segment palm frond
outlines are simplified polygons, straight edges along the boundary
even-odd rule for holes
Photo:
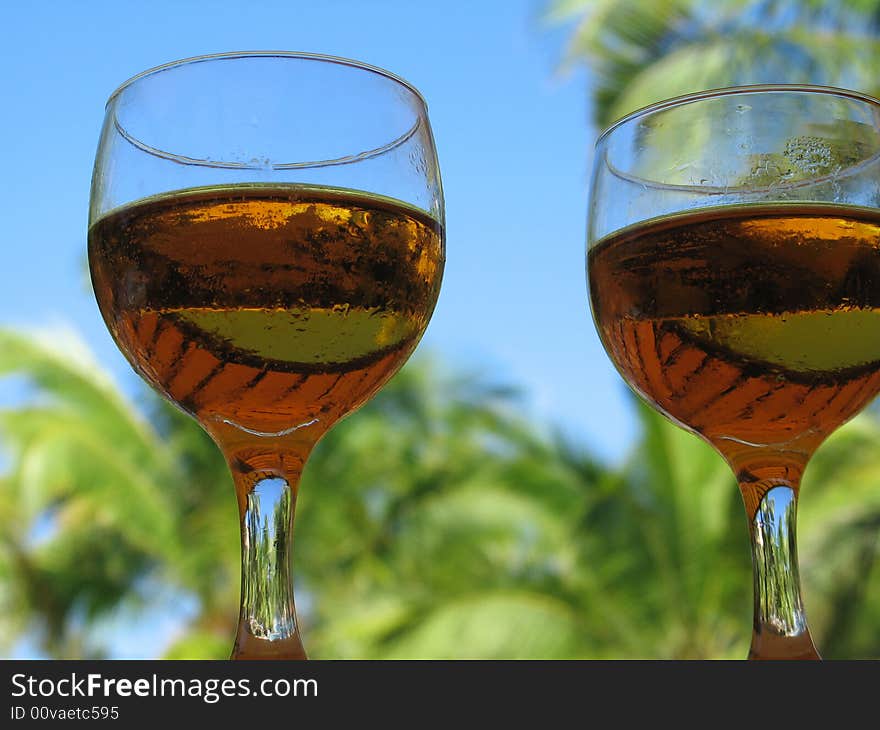
[[[837,3],[748,0],[725,0],[709,5],[691,0],[667,0],[655,4],[633,0],[614,2],[584,0],[557,4],[551,12],[560,19],[579,14],[581,20],[573,34],[565,63],[586,63],[591,71],[593,105],[596,121],[601,127],[630,112],[654,102],[695,91],[741,84],[766,83],[814,83],[877,92],[879,5],[875,0],[853,0]]]
[[[440,658],[574,658],[586,648],[578,618],[569,607],[549,596],[512,591],[508,592],[482,592],[478,595],[447,602],[419,619],[415,625],[389,642],[383,654],[386,658],[413,658],[430,656]]]

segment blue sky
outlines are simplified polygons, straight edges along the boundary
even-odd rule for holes
[[[64,324],[77,330],[126,390],[134,392],[139,383],[109,338],[86,283],[84,264],[90,174],[106,98],[123,80],[150,67],[183,57],[234,50],[300,50],[354,58],[391,70],[417,86],[428,101],[446,194],[448,262],[441,297],[422,346],[455,367],[479,370],[493,379],[518,385],[527,393],[525,413],[540,423],[557,425],[604,457],[618,458],[628,450],[635,428],[625,388],[601,348],[589,316],[583,262],[587,185],[595,131],[588,122],[588,81],[583,71],[561,74],[559,66],[571,27],[552,27],[542,20],[549,3],[544,0],[413,1],[396,0],[254,1],[246,3],[223,0],[137,3],[114,1],[17,3],[3,8],[6,32],[1,51],[5,112],[0,119],[7,173],[2,176],[5,236],[0,297],[0,324],[30,327]]]

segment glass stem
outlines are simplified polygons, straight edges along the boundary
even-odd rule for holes
[[[241,534],[241,606],[237,633],[231,659],[307,659],[300,637],[295,608],[291,574],[293,522],[300,475],[317,436],[306,432],[291,434],[284,438],[255,438],[242,430],[215,428],[212,434],[226,456],[233,477],[239,510]]]
[[[298,633],[290,569],[294,511],[296,498],[296,485],[279,476],[264,476],[253,481],[245,497],[244,509],[241,514],[241,605],[238,630],[232,655],[234,659],[274,658],[305,659],[306,655]]]
[[[776,480],[742,482],[741,486],[745,503],[749,512],[754,576],[754,626],[749,659],[820,659],[811,638],[801,597],[796,548],[797,485]]]

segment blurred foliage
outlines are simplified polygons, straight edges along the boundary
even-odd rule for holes
[[[307,465],[298,507],[295,572],[306,644],[315,657],[573,657],[592,658],[745,657],[749,640],[751,585],[746,520],[731,474],[712,450],[643,406],[637,406],[643,432],[629,459],[617,467],[598,462],[583,447],[539,430],[520,414],[517,393],[475,377],[454,376],[422,357],[405,367],[374,400],[329,433]],[[237,619],[238,559],[237,516],[231,483],[219,453],[194,422],[147,392],[141,405],[128,401],[71,335],[42,339],[2,329],[0,336],[0,374],[24,374],[32,385],[27,398],[0,414],[0,435],[6,451],[0,534],[0,642],[7,653],[23,635],[49,656],[103,656],[109,653],[107,625],[134,621],[162,595],[166,606],[194,606],[180,613],[179,639],[154,651],[169,658],[227,656]],[[880,585],[872,577],[880,512],[880,422],[866,413],[834,435],[812,464],[801,510],[802,573],[817,640],[827,656],[880,656]]]
[[[880,0],[711,0],[556,0],[551,5],[551,17],[560,21],[574,20],[576,27],[566,56],[570,64],[586,63],[591,72],[589,82],[595,120],[601,127],[640,107],[685,93],[732,85],[764,83],[807,83],[844,87],[876,95],[880,90]]]

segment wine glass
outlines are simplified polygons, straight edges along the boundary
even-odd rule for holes
[[[880,101],[845,89],[781,85],[719,89],[671,99],[633,113],[608,128],[597,141],[588,224],[588,283],[594,321],[608,355],[629,385],[656,410],[710,443],[731,466],[741,490],[749,522],[754,580],[754,618],[750,658],[820,658],[811,639],[800,593],[795,538],[796,505],[802,473],[813,452],[827,436],[866,405],[880,388]]]
[[[242,558],[240,618],[232,658],[306,658],[296,620],[289,566],[293,515],[300,474],[313,447],[335,422],[371,398],[408,358],[426,328],[438,296],[444,263],[444,204],[436,154],[424,99],[412,85],[386,71],[347,59],[290,52],[240,52],[185,59],[149,70],[124,83],[108,100],[93,176],[89,222],[89,263],[97,301],[112,336],[135,370],[165,397],[196,418],[221,449],[233,474],[240,517]]]

